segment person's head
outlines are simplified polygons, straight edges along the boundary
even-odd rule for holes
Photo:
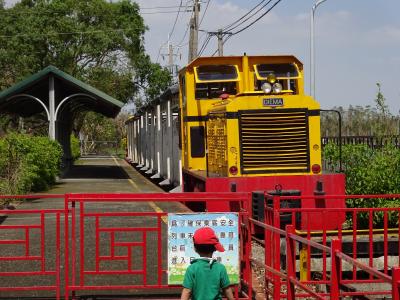
[[[195,249],[196,252],[202,256],[205,255],[212,255],[212,253],[216,251],[223,252],[225,251],[222,245],[220,244],[218,239],[213,229],[209,227],[204,227],[196,230],[193,236],[193,240]]]

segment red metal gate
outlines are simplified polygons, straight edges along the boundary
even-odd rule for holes
[[[6,268],[1,268],[0,278],[32,276],[24,286],[19,279],[12,281],[9,286],[0,285],[0,297],[9,292],[24,291],[34,295],[33,291],[55,291],[55,294],[44,294],[40,296],[53,296],[60,300],[62,289],[66,300],[85,293],[98,294],[104,293],[129,294],[152,290],[167,294],[172,292],[174,296],[179,293],[181,287],[168,285],[166,280],[167,266],[166,252],[167,238],[166,212],[156,211],[150,206],[145,209],[137,203],[155,202],[162,203],[168,202],[183,203],[202,201],[225,202],[230,203],[239,208],[240,232],[241,284],[235,287],[235,291],[237,299],[250,299],[252,294],[250,259],[251,243],[248,223],[249,193],[194,193],[178,194],[160,193],[158,194],[83,194],[20,196],[18,198],[64,198],[64,209],[22,210],[5,210],[0,212],[10,220],[13,215],[20,217],[19,223],[6,221],[0,224],[0,232],[11,230],[9,235],[1,234],[0,243],[0,262],[11,262]],[[38,270],[26,270],[26,264],[20,270],[17,261],[39,261]],[[32,230],[37,230],[35,240],[39,245],[39,254],[30,253]],[[50,276],[54,279],[52,284],[45,284],[40,276]],[[7,244],[13,246],[12,253],[8,255],[2,255]],[[16,196],[1,196],[1,198],[17,198]],[[54,255],[49,255],[48,248],[52,249]],[[20,216],[29,215],[29,219]],[[63,233],[64,239],[59,238]],[[36,218],[38,222],[32,222]]]
[[[0,217],[17,220],[12,225],[4,224],[0,224],[0,274],[1,282],[0,291],[5,292],[5,296],[10,295],[14,296],[23,291],[54,291],[57,299],[59,300],[62,286],[61,281],[61,270],[60,266],[61,248],[60,236],[61,220],[65,215],[65,209],[42,209],[38,210],[0,210]],[[65,197],[62,195],[38,195],[34,196],[0,196],[0,199],[22,199],[43,198],[56,198]],[[45,284],[39,284],[35,283],[34,285],[24,284],[24,280],[29,282],[30,277],[34,282],[36,278],[42,278],[41,281]],[[54,256],[51,260],[47,255],[50,251],[54,252]],[[49,224],[52,225],[53,230],[49,230]]]
[[[175,288],[175,294],[179,292],[180,286],[169,286],[166,281],[167,263],[165,255],[167,231],[163,219],[167,216],[167,212],[154,212],[150,206],[148,211],[135,211],[135,203],[152,202],[176,202],[211,201],[236,202],[242,209],[239,214],[242,223],[248,217],[247,210],[250,197],[249,193],[197,193],[175,194],[170,193],[148,194],[74,194],[66,195],[66,206],[71,216],[71,224],[66,223],[65,243],[71,245],[65,251],[65,266],[71,265],[71,277],[66,269],[66,276],[65,299],[70,295],[74,296],[79,291],[116,290],[120,291],[125,290],[129,292],[133,290],[162,290],[167,293]],[[250,239],[248,234],[242,234],[248,230],[248,226],[242,226],[241,250],[241,259],[243,263],[242,281],[251,296],[250,255]],[[238,298],[248,299],[239,294],[239,286],[235,291]],[[91,235],[87,235],[87,228],[94,227]],[[118,276],[118,280],[114,280],[109,276]],[[151,245],[156,245],[156,249],[150,249]],[[124,211],[120,210],[121,205],[125,206]],[[145,224],[139,220],[145,218]],[[129,234],[134,233],[135,238]]]
[[[319,299],[338,299],[342,297],[363,296],[379,296],[384,297],[391,294],[392,299],[399,299],[400,269],[399,265],[400,251],[399,235],[400,231],[400,208],[396,207],[388,208],[294,208],[287,204],[288,201],[297,201],[307,198],[315,201],[360,200],[369,202],[396,199],[400,199],[400,195],[352,195],[316,196],[271,196],[266,194],[265,218],[264,223],[254,219],[249,219],[253,225],[263,229],[265,238],[265,258],[265,262],[257,261],[252,261],[266,269],[265,280],[266,294],[272,295],[274,299],[286,298],[291,299],[306,297],[313,297]],[[329,230],[325,227],[315,231],[308,226],[302,226],[298,216],[309,218],[319,218],[323,219],[335,215],[347,215],[346,222],[338,221],[337,230]],[[377,220],[382,222],[381,226],[377,226]],[[319,274],[318,279],[312,277]]]
[[[400,299],[400,280],[399,257],[400,208],[353,208],[333,209],[319,208],[311,209],[282,207],[280,202],[304,197],[284,197],[274,196],[271,202],[266,201],[265,220],[261,222],[254,219],[249,215],[250,197],[249,193],[191,193],[173,194],[162,193],[158,194],[86,194],[15,196],[0,196],[0,198],[64,198],[65,205],[64,209],[56,209],[0,211],[6,221],[0,224],[0,297],[28,291],[32,296],[42,292],[49,292],[57,299],[61,299],[61,293],[68,299],[83,293],[137,293],[143,291],[155,290],[162,293],[178,293],[179,286],[171,286],[166,283],[166,259],[165,255],[166,235],[165,212],[139,208],[138,203],[150,202],[164,202],[221,201],[237,203],[232,207],[238,207],[241,225],[240,232],[241,282],[235,291],[237,299],[252,299],[252,286],[251,278],[252,266],[257,265],[265,270],[265,295],[271,295],[275,299],[286,298],[290,299],[312,297],[319,299],[337,299],[341,297],[363,295],[391,295],[393,299]],[[335,232],[324,228],[318,231],[298,226],[297,214],[324,217],[335,213],[347,215],[346,228],[341,224]],[[251,256],[251,238],[250,229],[254,226],[261,227],[265,235],[265,262],[260,261]],[[400,198],[400,195],[367,195],[349,196],[339,195],[335,196],[324,196],[324,201],[332,201],[340,197],[350,199],[367,199]],[[351,290],[353,285],[368,284],[372,287],[387,283],[387,288],[370,289],[365,291]],[[366,257],[355,244],[362,236],[366,236],[368,253]],[[378,217],[382,219],[383,228],[377,228],[372,221]],[[349,250],[343,248],[346,238],[353,243]],[[381,267],[376,262],[376,254],[382,252]],[[391,247],[395,247],[395,261],[391,260]],[[281,217],[285,213],[286,227],[282,228]],[[377,238],[382,245],[381,249],[375,249]],[[311,276],[321,272],[321,277],[317,280]],[[315,267],[316,260],[320,261],[319,269]],[[315,287],[326,286],[323,292]],[[360,229],[362,218],[366,227]],[[154,244],[156,249],[149,249]],[[146,222],[139,222],[140,218]]]

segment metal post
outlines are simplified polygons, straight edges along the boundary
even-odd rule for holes
[[[280,234],[275,232],[273,234],[273,266],[274,270],[280,272],[281,265],[280,264]],[[280,229],[280,196],[274,195],[273,198],[273,227]],[[279,275],[273,274],[273,280],[274,284],[273,297],[275,299],[280,299],[281,289],[281,279]]]
[[[291,280],[296,278],[296,271],[295,267],[296,263],[296,257],[295,244],[294,240],[290,237],[291,234],[295,234],[295,229],[293,225],[286,225],[286,255],[287,285],[287,299],[291,299],[294,300],[295,298],[295,286]]]
[[[339,130],[338,134],[339,138],[339,172],[343,172],[342,163],[342,117],[340,111],[336,110],[330,110],[320,109],[320,111],[333,112],[337,113],[338,115],[338,130]]]
[[[392,299],[395,300],[399,300],[400,298],[400,284],[399,286],[400,280],[400,267],[393,267],[392,270]]]
[[[337,251],[341,251],[341,241],[337,239],[333,239],[331,243],[331,284],[330,299],[339,299],[340,295],[340,290],[339,286],[340,278],[341,274],[340,273],[341,266],[340,265],[340,260],[337,256],[336,253]]]
[[[315,59],[314,38],[314,22],[315,12],[318,6],[328,0],[318,0],[313,6],[311,12],[311,20],[310,41],[310,93],[313,98],[315,98]]]
[[[55,140],[55,95],[54,80],[54,76],[52,75],[50,75],[49,80],[49,135],[50,139]]]

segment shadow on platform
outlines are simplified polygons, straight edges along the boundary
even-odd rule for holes
[[[118,166],[102,165],[73,165],[63,174],[62,178],[65,179],[129,179],[128,174],[124,170],[124,169]]]

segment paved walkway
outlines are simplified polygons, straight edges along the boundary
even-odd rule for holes
[[[160,188],[150,182],[124,161],[116,158],[86,158],[80,160],[47,194],[83,193],[139,193],[163,192]],[[118,243],[140,242],[141,234],[136,236],[121,232],[117,233],[112,237],[106,233],[96,238],[96,230],[95,218],[87,218],[84,222],[84,228],[85,242],[83,246],[85,256],[84,261],[85,269],[94,269],[96,264],[95,257],[96,239],[99,244],[99,254],[105,256],[110,255],[110,238],[115,239]],[[184,212],[188,210],[179,203],[157,203],[152,202],[140,203],[127,203],[119,202],[110,204],[98,203],[89,204],[85,206],[85,212],[152,212],[156,211],[177,212]],[[40,230],[32,228],[27,236],[26,230],[0,230],[0,240],[24,240],[29,239],[29,256],[40,256],[42,237]],[[51,269],[56,260],[56,217],[54,214],[44,217],[45,228],[44,232],[45,264],[46,268]],[[157,219],[153,217],[141,218],[134,217],[124,218],[110,217],[101,219],[100,227],[139,227],[154,226]],[[0,286],[11,286],[50,285],[54,284],[54,280],[49,276],[0,277]],[[157,275],[156,268],[157,253],[156,249],[157,235],[149,233],[146,238],[147,245],[147,284],[155,284]],[[51,198],[49,199],[37,199],[19,204],[17,210],[48,209],[64,209],[64,198]],[[123,284],[140,284],[144,276],[132,275],[126,276],[99,276],[102,278],[90,278],[90,284],[118,285]],[[0,261],[0,272],[19,271],[28,271],[40,269],[42,261]],[[139,247],[113,247],[119,252],[114,255],[126,256],[128,252],[132,257],[132,269],[142,269],[143,254]],[[8,217],[1,225],[13,225],[40,224],[40,215],[27,215],[17,214]],[[0,243],[0,256],[25,256],[27,250],[25,245],[6,245]],[[45,291],[16,293],[0,291],[0,298],[5,299],[14,298],[18,296],[48,296],[53,294]],[[100,265],[100,269],[111,270],[127,269],[127,261],[113,262],[108,263],[104,260]],[[166,249],[167,237],[166,224],[162,224],[163,264],[165,270],[167,256]],[[62,227],[65,219],[61,215],[61,250],[64,246],[63,238],[64,234]],[[77,234],[77,263],[81,265],[79,247],[79,234]],[[92,295],[98,293],[91,291],[79,293],[83,295]],[[77,232],[79,232],[79,210],[77,210]],[[60,259],[64,262],[63,250]],[[144,295],[152,292],[145,290]],[[113,290],[105,294],[114,294]],[[131,290],[129,294],[136,292]],[[78,274],[77,283],[80,278]],[[79,266],[77,272],[79,274]]]

